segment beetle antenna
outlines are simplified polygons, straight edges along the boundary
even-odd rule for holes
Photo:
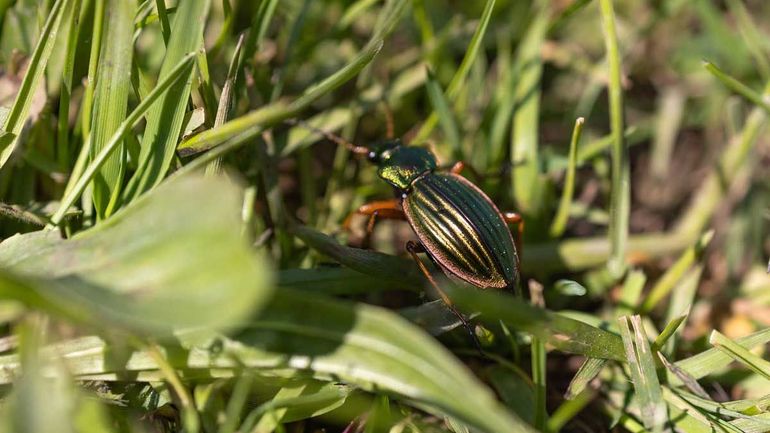
[[[300,126],[313,132],[319,134],[325,138],[337,144],[345,147],[355,154],[362,155],[368,155],[372,151],[368,147],[356,145],[353,143],[337,135],[313,126],[303,120],[297,119],[286,119],[285,123],[296,126]]]

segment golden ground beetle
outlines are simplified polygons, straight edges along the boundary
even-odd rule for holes
[[[470,331],[468,324],[433,278],[418,254],[424,252],[449,276],[481,288],[492,288],[518,291],[519,261],[516,245],[507,224],[518,223],[520,239],[522,224],[520,216],[512,212],[501,213],[489,197],[479,188],[460,174],[466,166],[463,162],[457,162],[447,171],[439,168],[434,154],[428,148],[404,145],[399,139],[384,140],[370,147],[355,145],[337,136],[301,123],[302,125],[319,133],[328,139],[346,147],[354,154],[363,156],[378,167],[378,175],[398,190],[399,198],[368,203],[360,207],[347,218],[344,225],[348,227],[352,214],[369,215],[366,240],[370,237],[378,218],[406,220],[417,236],[418,242],[408,241],[406,248],[441,298]]]

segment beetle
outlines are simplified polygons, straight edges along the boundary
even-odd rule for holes
[[[460,319],[469,330],[468,324],[436,282],[418,254],[424,252],[448,276],[480,288],[490,288],[518,292],[519,276],[519,260],[517,245],[507,224],[518,224],[520,238],[523,225],[521,217],[515,212],[501,212],[489,197],[478,187],[460,174],[467,167],[462,161],[455,163],[448,171],[440,168],[435,155],[427,147],[407,146],[398,139],[383,140],[369,147],[356,145],[332,134],[295,121],[333,141],[348,148],[352,153],[365,157],[377,167],[379,176],[397,190],[399,198],[372,202],[362,205],[346,219],[344,226],[348,228],[352,216],[356,214],[369,216],[366,240],[370,237],[378,218],[406,220],[419,240],[407,242],[406,249],[444,302]]]

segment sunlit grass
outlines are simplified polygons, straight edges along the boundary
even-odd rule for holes
[[[439,2],[435,0],[253,1],[20,0],[0,3],[0,236],[0,431],[378,432],[685,431],[770,431],[768,345],[770,198],[767,129],[770,50],[766,42],[769,7],[761,2],[635,2],[620,0]],[[360,203],[394,197],[392,189],[377,176],[377,168],[292,118],[365,146],[385,137],[391,112],[397,136],[435,151],[442,169],[461,159],[468,164],[467,176],[503,210],[524,214],[521,273],[525,296],[466,287],[436,272],[436,278],[460,311],[468,315],[478,348],[455,315],[433,298],[419,269],[403,250],[413,236],[406,222],[392,221],[376,225],[371,249],[358,248],[366,220],[354,217],[349,231],[341,224]]]

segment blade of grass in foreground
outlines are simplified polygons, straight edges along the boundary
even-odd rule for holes
[[[41,231],[12,237],[0,244],[0,297],[22,301],[28,308],[42,310],[102,330],[106,323],[113,328],[161,335],[178,326],[223,327],[244,319],[264,304],[272,290],[271,274],[262,257],[255,254],[240,233],[241,190],[223,178],[189,176],[164,183],[162,187],[112,216],[108,221],[66,240],[60,239],[56,231]]]
[[[118,0],[105,3],[106,26],[101,40],[105,42],[101,45],[100,63],[97,72],[93,112],[82,114],[93,118],[91,136],[90,157],[92,161],[104,147],[126,117],[130,81],[133,50],[133,36],[136,2],[132,0]],[[125,149],[120,143],[94,177],[92,192],[97,218],[101,220],[108,217],[117,200],[125,171]]]
[[[70,2],[79,0],[57,0],[54,4],[39,37],[37,44],[30,59],[28,68],[10,112],[3,126],[3,131],[8,133],[0,138],[0,169],[4,166],[13,152],[17,144],[18,137],[27,120],[31,103],[37,88],[44,76],[45,68],[56,40],[60,25],[63,11],[68,9]]]
[[[613,139],[612,154],[612,184],[610,196],[610,216],[609,235],[611,243],[611,252],[608,263],[608,268],[613,276],[620,277],[625,270],[625,257],[628,234],[628,222],[630,210],[630,170],[627,150],[624,138],[624,117],[623,94],[621,82],[621,61],[616,32],[613,0],[599,0],[607,55],[609,83],[609,97],[611,134]]]
[[[641,323],[641,316],[619,317],[619,324],[634,387],[640,408],[641,416],[646,428],[656,432],[661,432],[666,416],[666,408],[662,401],[661,390],[648,340]],[[629,321],[633,328],[633,334],[629,326]]]
[[[410,404],[437,416],[448,415],[480,432],[491,433],[527,433],[535,431],[504,408],[478,379],[446,349],[425,333],[396,314],[383,308],[334,300],[306,292],[283,290],[274,292],[274,298],[232,338],[204,330],[177,332],[178,344],[169,350],[182,348],[189,356],[166,356],[175,369],[184,369],[186,377],[226,377],[245,368],[266,372],[283,377],[295,377],[298,371],[329,381],[349,383],[365,391],[393,393],[407,399]],[[156,380],[160,377],[154,360],[144,351],[136,351],[118,367],[109,361],[110,347],[94,336],[56,345],[49,353],[60,353],[66,358],[69,371],[79,379],[100,377],[105,380],[117,380],[127,371],[136,373],[136,380]],[[14,377],[19,358],[13,356],[0,356],[0,382],[6,383]],[[211,347],[224,347],[228,356],[212,351]]]
[[[164,177],[174,156],[191,89],[189,83],[192,74],[191,70],[187,80],[179,81],[161,97],[161,103],[152,107],[147,117],[147,124],[143,136],[137,170],[127,185],[123,198],[127,204],[145,192],[155,187]],[[187,0],[180,3],[174,15],[172,30],[163,64],[160,71],[159,80],[165,79],[174,69],[177,64],[190,53],[196,53],[203,41],[202,35],[209,7],[208,0]]]
[[[62,199],[59,207],[51,219],[51,224],[55,226],[60,224],[68,210],[82,194],[88,184],[111,154],[115,150],[132,128],[144,115],[147,111],[170,87],[188,77],[193,65],[194,55],[189,54],[151,91],[121,124],[101,151],[86,168],[70,190],[65,195]]]
[[[504,294],[461,287],[447,284],[443,289],[462,311],[471,312],[479,312],[482,320],[494,323],[501,321],[512,328],[530,333],[540,338],[557,349],[565,352],[585,355],[591,357],[625,361],[625,355],[620,337],[614,334],[548,310],[534,307],[523,300]]]

